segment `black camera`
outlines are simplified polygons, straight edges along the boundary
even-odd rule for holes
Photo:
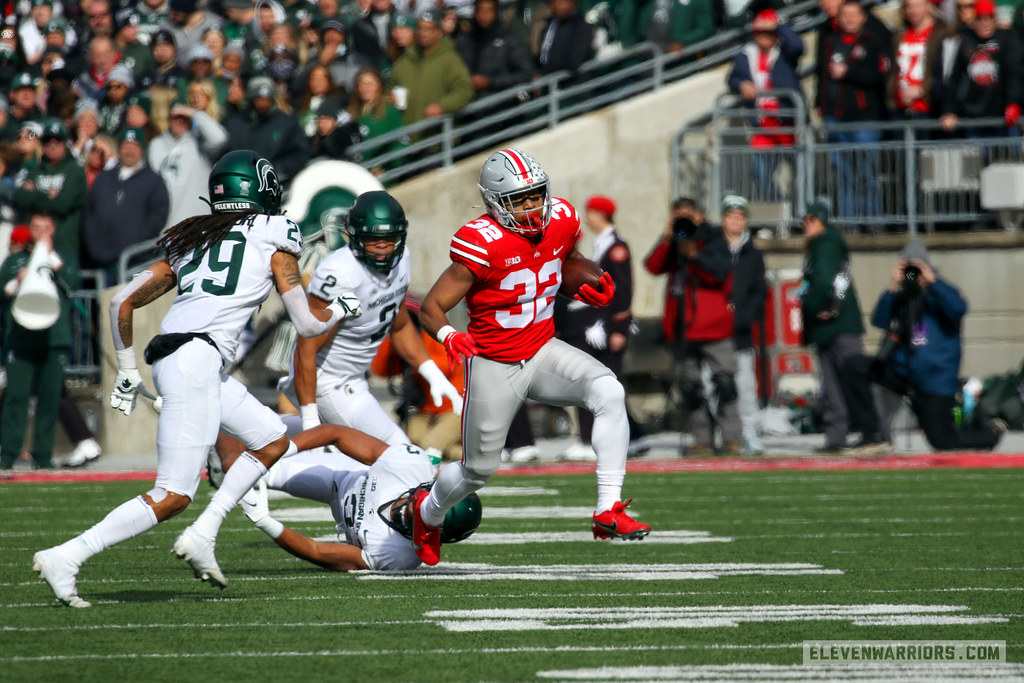
[[[913,294],[918,292],[922,289],[921,278],[921,270],[917,266],[909,265],[905,265],[903,273],[903,280],[901,286],[901,290],[905,293]]]
[[[675,239],[681,241],[689,240],[695,238],[696,226],[692,220],[686,217],[679,217],[674,220],[672,228]]]

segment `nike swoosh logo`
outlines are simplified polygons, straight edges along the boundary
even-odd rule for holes
[[[594,525],[613,533],[617,533],[617,521],[615,521],[610,525],[595,521],[594,520]]]
[[[558,255],[562,249],[563,251],[564,245],[561,247],[560,247],[554,251],[554,255]]]

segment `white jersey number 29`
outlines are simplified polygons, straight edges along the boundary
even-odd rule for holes
[[[553,316],[552,303],[561,283],[561,261],[557,259],[544,263],[536,274],[530,269],[526,268],[509,273],[500,283],[500,289],[513,292],[521,285],[525,289],[516,302],[521,305],[521,312],[514,309],[499,310],[496,314],[496,322],[504,328],[509,329],[525,328],[533,322],[545,320]]]

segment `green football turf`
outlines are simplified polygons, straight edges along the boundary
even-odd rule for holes
[[[149,485],[137,482],[0,486],[0,681],[356,680],[361,681],[642,680],[740,676],[770,680],[800,674],[804,640],[1005,640],[1010,662],[1024,663],[1024,471],[966,470],[630,474],[624,490],[638,498],[631,509],[656,530],[642,543],[600,543],[564,533],[589,533],[588,519],[564,508],[591,508],[594,501],[594,476],[497,476],[481,494],[485,515],[476,540],[498,542],[445,546],[442,562],[428,578],[326,573],[283,552],[235,510],[225,524],[216,551],[230,584],[223,592],[199,582],[169,550],[175,537],[211,497],[204,482],[196,503],[182,515],[87,562],[79,576],[79,593],[95,605],[90,609],[60,609],[30,567],[33,552],[70,538]],[[285,522],[306,534],[324,537],[334,530],[329,522]],[[308,501],[272,499],[270,509],[285,516],[289,507],[328,509]],[[821,678],[851,678],[861,669],[831,669]],[[1019,679],[1022,664],[991,670]],[[533,534],[525,544],[492,534]],[[500,514],[518,509],[524,519]]]

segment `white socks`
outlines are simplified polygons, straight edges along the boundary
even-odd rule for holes
[[[428,496],[422,503],[419,511],[421,518],[429,526],[438,527],[442,525],[447,510],[473,492],[483,487],[489,478],[466,469],[462,463],[452,463],[442,468]]]
[[[598,492],[596,512],[600,513],[611,508],[615,502],[620,500],[625,473],[625,467],[629,436],[628,421],[625,406],[625,398],[622,386],[615,377],[609,375],[598,378],[592,383],[586,399],[587,407],[595,414],[591,441],[597,457],[597,476]]]
[[[79,565],[94,555],[121,542],[139,535],[154,527],[158,522],[153,509],[139,496],[128,501],[113,510],[101,521],[80,535],[62,544],[59,548],[67,558]]]
[[[207,507],[191,527],[202,536],[211,539],[215,539],[223,521],[240,500],[268,470],[256,457],[244,451],[226,473],[223,481]]]

